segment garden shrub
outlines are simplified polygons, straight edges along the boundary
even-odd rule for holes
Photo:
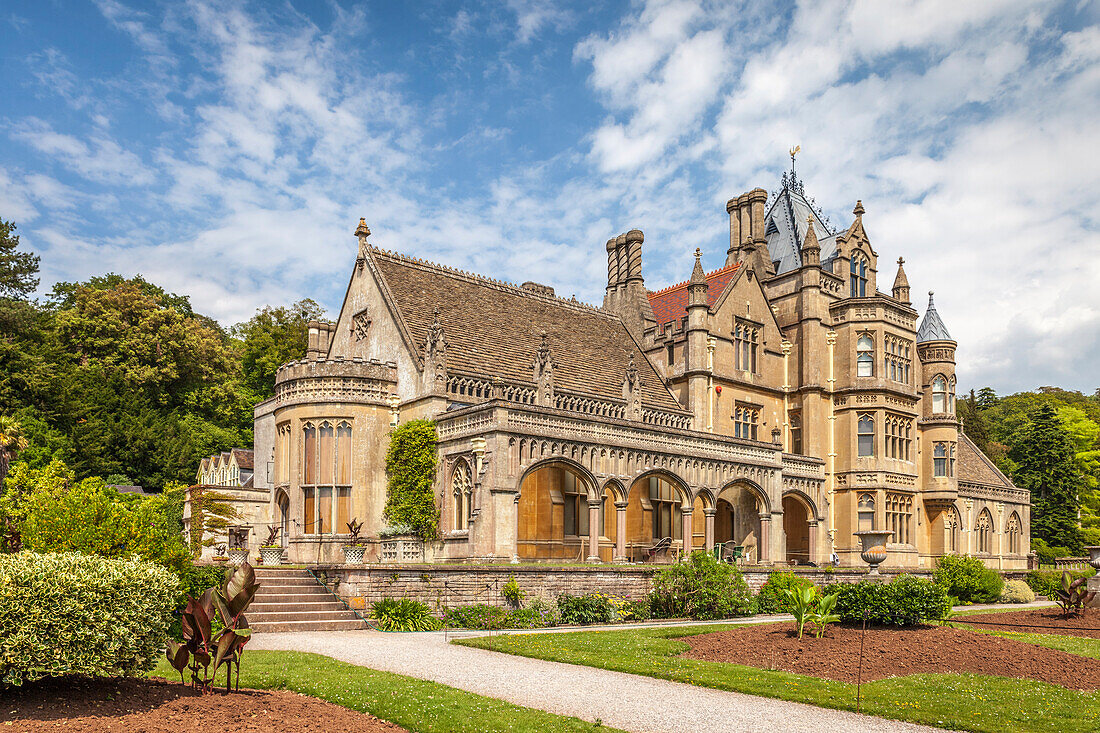
[[[71,674],[89,676],[137,676],[152,670],[164,647],[180,584],[175,575],[155,564],[135,559],[113,559],[74,553],[40,554],[26,551],[0,558],[0,685],[15,685],[45,677]]]
[[[681,561],[662,570],[654,579],[654,589],[650,598],[652,615],[659,618],[690,617],[696,619],[719,619],[753,614],[755,607],[754,599],[738,568],[730,564],[718,562],[711,553],[697,551]]]
[[[1061,587],[1062,571],[1033,570],[1028,572],[1025,582],[1036,595],[1041,595],[1053,600],[1057,592]],[[1071,581],[1079,578],[1092,576],[1095,572],[1091,568],[1085,571],[1070,571]]]
[[[448,609],[443,617],[447,627],[473,629],[530,629],[554,626],[557,624],[557,613],[553,608],[540,603],[527,608],[508,610],[501,607],[482,604],[464,606]]]
[[[504,628],[507,617],[507,611],[502,607],[483,604],[474,604],[447,609],[444,615],[444,623],[449,627],[472,629],[497,629]]]
[[[1035,594],[1025,581],[1018,580],[1009,580],[1004,585],[1000,599],[1001,603],[1029,603],[1035,600]]]
[[[501,594],[513,609],[519,609],[526,594],[519,586],[513,574],[501,589]]]
[[[580,596],[575,596],[564,594],[558,597],[557,602],[561,623],[568,624],[585,625],[603,623],[611,623],[617,621],[618,617],[609,597],[603,594],[591,594]]]
[[[756,597],[756,614],[778,614],[791,612],[790,600],[782,591],[787,590],[798,592],[807,587],[815,587],[811,581],[788,571],[775,571],[770,574],[768,579],[762,587]]]
[[[397,599],[389,598],[385,598],[372,604],[371,618],[376,620],[380,628],[385,631],[403,631],[407,632],[436,630],[441,627],[440,621],[432,616],[430,609],[426,604],[406,598]]]
[[[866,611],[868,624],[881,625],[909,626],[928,621],[937,621],[945,618],[950,610],[948,595],[942,586],[933,582],[908,575],[900,575],[889,583],[866,580],[853,584],[835,584],[823,589],[825,594],[838,593],[836,612],[845,623],[861,623]]]
[[[412,420],[397,427],[392,432],[386,458],[386,470],[388,478],[388,494],[382,517],[391,525],[408,525],[413,531],[425,540],[435,539],[438,534],[439,513],[433,492],[433,486],[436,470],[436,455],[437,435],[434,423],[429,420]]]
[[[938,585],[942,586],[948,595],[956,597],[962,603],[995,603],[1000,597],[1004,582],[1000,574],[984,565],[979,559],[967,556],[947,555],[940,559],[933,573],[933,578]]]

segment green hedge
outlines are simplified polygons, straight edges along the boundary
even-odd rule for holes
[[[948,555],[940,558],[933,574],[934,580],[938,585],[942,586],[948,595],[956,598],[962,603],[996,603],[999,599],[1005,582],[998,572],[986,567],[979,559],[967,556]]]
[[[1062,570],[1033,570],[1028,572],[1024,582],[1037,594],[1045,596],[1049,599],[1053,599],[1056,593],[1061,587]],[[1090,577],[1096,573],[1091,568],[1085,571],[1069,571],[1072,580],[1084,577]]]
[[[943,587],[933,582],[907,575],[900,575],[889,583],[866,580],[853,584],[834,584],[824,589],[823,594],[838,593],[836,612],[844,623],[861,623],[866,615],[869,624],[880,625],[911,626],[927,621],[937,621],[945,618],[950,610],[949,599]]]
[[[157,565],[139,560],[109,559],[91,555],[22,553],[0,556],[0,685],[15,685],[45,677],[72,674],[91,676],[137,676],[153,669],[157,656],[162,652],[179,588],[177,576]]]

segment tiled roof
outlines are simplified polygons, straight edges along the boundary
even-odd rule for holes
[[[965,434],[960,432],[959,437],[957,459],[958,463],[957,472],[959,481],[1001,487],[1014,487],[1013,483],[995,465]]]
[[[658,324],[662,326],[672,321],[678,321],[686,316],[686,311],[688,300],[688,283],[686,281],[661,290],[647,294]],[[720,296],[739,269],[740,263],[734,263],[706,274],[706,279],[708,286],[708,305],[713,307]]]
[[[233,449],[232,452],[236,459],[236,462],[239,468],[247,470],[253,470],[254,464],[254,454],[253,450],[241,449]]]
[[[946,328],[935,307],[933,300],[933,292],[930,290],[928,307],[920,323],[917,333],[917,343],[930,341],[943,340],[953,340]]]
[[[447,370],[509,381],[533,384],[533,364],[542,339],[542,333],[546,332],[554,366],[554,384],[557,389],[622,402],[622,386],[632,354],[642,380],[642,403],[650,407],[673,410],[683,410],[618,317],[591,306],[526,290],[520,287],[372,248],[372,256],[417,349],[423,348],[437,308],[446,346]]]

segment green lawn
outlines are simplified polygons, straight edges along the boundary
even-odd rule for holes
[[[706,633],[730,626],[708,626],[547,634],[521,634],[460,640],[456,643],[525,656],[589,666],[840,709],[855,710],[856,685],[747,666],[678,658],[689,646],[675,638]],[[940,727],[978,731],[1100,731],[1100,693],[1083,693],[1036,681],[967,674],[921,674],[872,682],[862,685],[863,713]],[[1097,653],[1097,641],[1043,637],[1045,645],[1067,644],[1067,651],[1088,648]]]
[[[593,723],[523,707],[435,683],[352,665],[317,654],[282,651],[246,651],[241,668],[240,687],[263,689],[284,689],[324,699],[342,706],[374,715],[420,733],[447,733],[451,731],[478,733],[484,731],[531,732],[616,731]],[[154,674],[178,680],[180,676],[161,658]],[[217,678],[224,689],[224,668]]]

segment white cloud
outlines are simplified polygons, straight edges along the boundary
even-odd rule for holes
[[[93,134],[86,142],[72,135],[56,132],[48,122],[34,118],[29,118],[12,127],[11,135],[14,139],[24,142],[62,165],[90,180],[106,183],[135,186],[148,184],[153,181],[152,173],[135,154],[122,148],[117,142],[98,132]]]

